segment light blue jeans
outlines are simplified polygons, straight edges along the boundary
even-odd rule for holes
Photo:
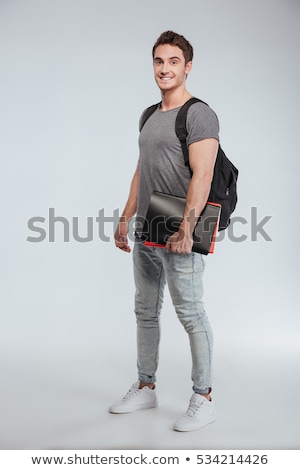
[[[137,363],[139,380],[144,383],[152,383],[156,381],[156,373],[158,365],[158,359],[160,335],[160,316],[163,300],[164,287],[167,283],[172,301],[179,319],[189,337],[192,360],[192,372],[193,390],[197,393],[207,394],[211,392],[212,370],[212,346],[213,340],[211,327],[205,312],[203,302],[203,282],[204,260],[202,255],[198,253],[185,254],[169,253],[163,248],[146,247],[142,242],[136,240],[133,251],[134,276],[136,289],[135,298],[135,311],[137,322]]]

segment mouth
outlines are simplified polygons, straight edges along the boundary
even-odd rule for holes
[[[166,82],[170,81],[171,79],[172,81],[172,77],[160,77],[160,80]]]

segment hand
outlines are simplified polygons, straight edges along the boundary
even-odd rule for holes
[[[176,232],[168,238],[168,240],[166,244],[166,248],[167,252],[171,252],[183,254],[188,254],[192,252],[193,242],[193,240],[189,234],[185,235],[182,229],[180,229],[180,230]]]
[[[120,221],[118,225],[117,229],[114,235],[115,243],[116,247],[117,247],[122,250],[129,253],[131,252],[131,248],[128,244],[128,222],[122,221]]]

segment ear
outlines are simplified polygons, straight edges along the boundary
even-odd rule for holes
[[[191,71],[192,67],[192,61],[191,61],[187,62],[187,63],[185,67],[185,74],[187,74]]]

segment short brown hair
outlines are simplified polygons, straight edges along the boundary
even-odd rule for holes
[[[185,63],[192,61],[193,57],[193,48],[191,44],[184,37],[184,36],[178,34],[172,31],[167,31],[162,33],[156,41],[153,47],[152,52],[152,57],[154,58],[155,51],[158,46],[161,45],[166,44],[170,44],[179,47],[183,52],[184,57],[185,59]]]

